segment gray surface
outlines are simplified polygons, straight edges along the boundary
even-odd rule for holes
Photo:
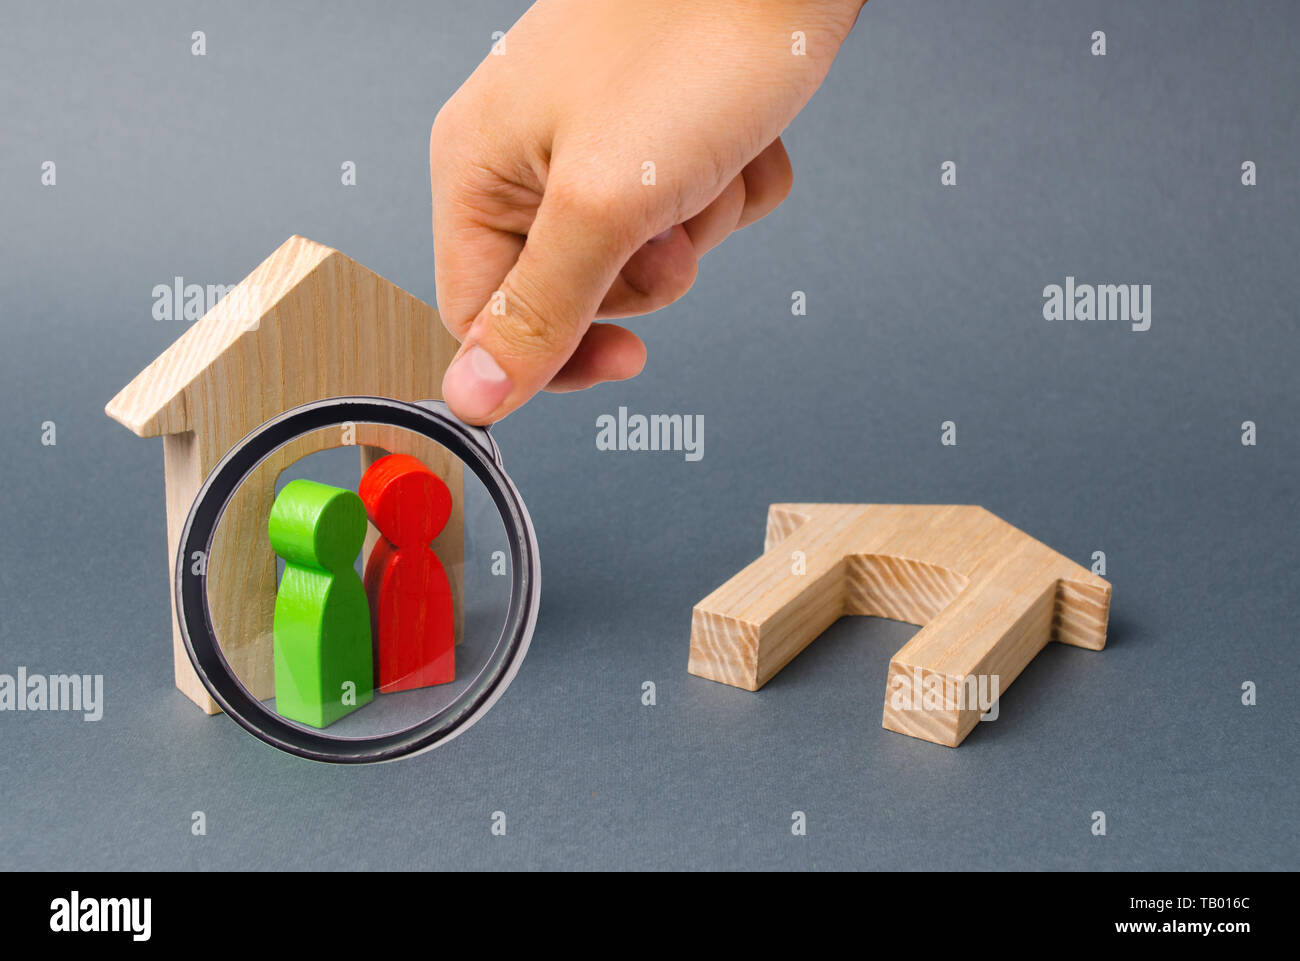
[[[506,461],[535,518],[543,551],[544,606],[533,649],[511,690],[479,726],[442,750],[398,765],[346,770],[297,760],[257,743],[228,719],[203,717],[171,685],[159,442],[138,440],[102,415],[102,404],[185,327],[151,319],[152,287],[173,278],[232,283],[294,231],[331,245],[432,301],[426,146],[428,122],[523,3],[331,5],[30,5],[0,15],[0,295],[4,342],[1,669],[106,674],[105,718],[0,713],[0,868],[634,867],[961,868],[1297,868],[1296,395],[1300,140],[1296,8],[1290,3],[876,3],[870,4],[826,85],[786,135],[798,182],[783,209],[713,253],[685,301],[636,325],[650,345],[650,365],[638,381],[535,403],[497,428]],[[980,503],[1080,562],[1105,549],[1115,593],[1110,644],[1102,654],[1050,645],[1002,700],[1001,716],[954,751],[880,730],[886,661],[914,629],[871,619],[842,620],[758,695],[685,674],[690,606],[760,551],[766,504],[781,500]],[[705,458],[596,451],[594,418],[622,404],[634,411],[704,413]],[[1153,284],[1153,327],[1043,322],[1041,289],[1065,279]],[[938,165],[958,161],[959,187],[939,189]],[[1109,56],[1087,55],[1091,30],[1108,31]],[[808,317],[789,316],[790,290],[808,291]],[[339,163],[357,161],[360,186],[340,188]],[[207,30],[208,57],[189,56],[191,30]],[[938,445],[944,419],[958,421],[959,447]],[[39,186],[43,159],[58,162],[58,187]],[[1244,159],[1257,161],[1260,186],[1238,184]],[[1244,419],[1259,423],[1258,447],[1239,444]],[[790,836],[793,810],[808,812],[809,836]],[[488,834],[492,811],[508,812],[507,837]],[[1242,681],[1259,684],[1259,706],[1240,706]],[[1107,813],[1109,836],[1089,834],[1091,811]],[[207,813],[209,836],[190,836],[193,810]],[[39,445],[45,419],[58,422],[57,447]],[[640,706],[642,681],[658,684],[658,706]]]

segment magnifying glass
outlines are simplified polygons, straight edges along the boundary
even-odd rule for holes
[[[432,749],[468,729],[496,702],[517,672],[532,638],[540,597],[538,545],[531,521],[488,430],[461,424],[443,403],[353,396],[320,400],[289,410],[257,428],[232,448],[206,478],[187,517],[176,558],[175,599],[181,635],[195,670],[212,697],[234,720],[259,739],[292,754],[325,762],[362,763],[393,760]]]

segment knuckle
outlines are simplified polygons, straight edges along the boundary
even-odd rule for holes
[[[597,232],[618,246],[633,249],[644,241],[649,222],[650,198],[646,196],[649,188],[631,187],[612,182],[607,177],[578,178],[552,178],[546,187],[546,200],[551,203],[557,216]]]
[[[676,302],[688,293],[697,278],[697,265],[693,262],[689,265],[683,265],[666,275],[647,292],[647,309],[651,311],[659,310]]]
[[[454,125],[454,99],[444,102],[435,115],[432,126],[431,133],[435,135],[442,132],[447,131]]]
[[[794,171],[788,160],[782,164],[774,178],[774,184],[772,194],[772,200],[773,206],[778,205],[786,200],[792,191],[794,180]]]
[[[437,112],[430,129],[430,154],[431,160],[446,156],[448,151],[457,141],[459,133],[459,123],[454,98],[445,103]]]
[[[578,318],[570,317],[553,296],[549,295],[538,285],[522,277],[512,277],[502,284],[501,291],[505,299],[505,317],[494,328],[496,336],[508,351],[517,356],[524,356],[555,351],[570,341],[578,327]]]
[[[698,262],[692,259],[673,276],[668,293],[668,299],[664,305],[674,303],[686,294],[693,287],[698,275]]]
[[[624,271],[624,279],[636,294],[639,308],[645,312],[657,310],[676,302],[690,290],[698,276],[698,263],[695,257],[670,253],[664,256],[655,256],[654,249],[647,249],[637,256],[645,258],[634,271]]]

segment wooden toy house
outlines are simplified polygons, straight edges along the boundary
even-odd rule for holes
[[[344,395],[375,395],[410,401],[441,398],[441,379],[458,347],[433,308],[333,249],[296,236],[289,239],[125,387],[106,407],[107,414],[141,437],[162,437],[167,532],[166,585],[172,600],[173,650],[176,686],[209,714],[220,711],[192,669],[176,621],[174,583],[179,539],[190,507],[205,477],[234,443],[269,419],[303,403]],[[273,696],[272,623],[276,590],[276,560],[265,529],[279,473],[297,460],[319,450],[352,445],[360,448],[360,471],[394,448],[417,457],[447,482],[457,508],[433,546],[448,568],[457,612],[462,609],[463,562],[462,469],[458,460],[433,442],[395,436],[391,428],[358,424],[351,433],[331,426],[295,439],[262,462],[234,495],[207,559],[208,597],[214,630],[234,671],[257,698]],[[371,528],[365,548],[367,557],[377,535]]]

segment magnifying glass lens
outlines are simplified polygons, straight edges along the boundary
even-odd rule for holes
[[[214,526],[206,564],[205,593],[210,641],[229,672],[269,721],[333,740],[376,739],[421,727],[454,730],[456,718],[470,715],[483,692],[485,672],[499,671],[515,580],[511,544],[498,504],[475,470],[452,451],[425,434],[386,422],[346,421],[308,430],[275,447],[237,482]]]

